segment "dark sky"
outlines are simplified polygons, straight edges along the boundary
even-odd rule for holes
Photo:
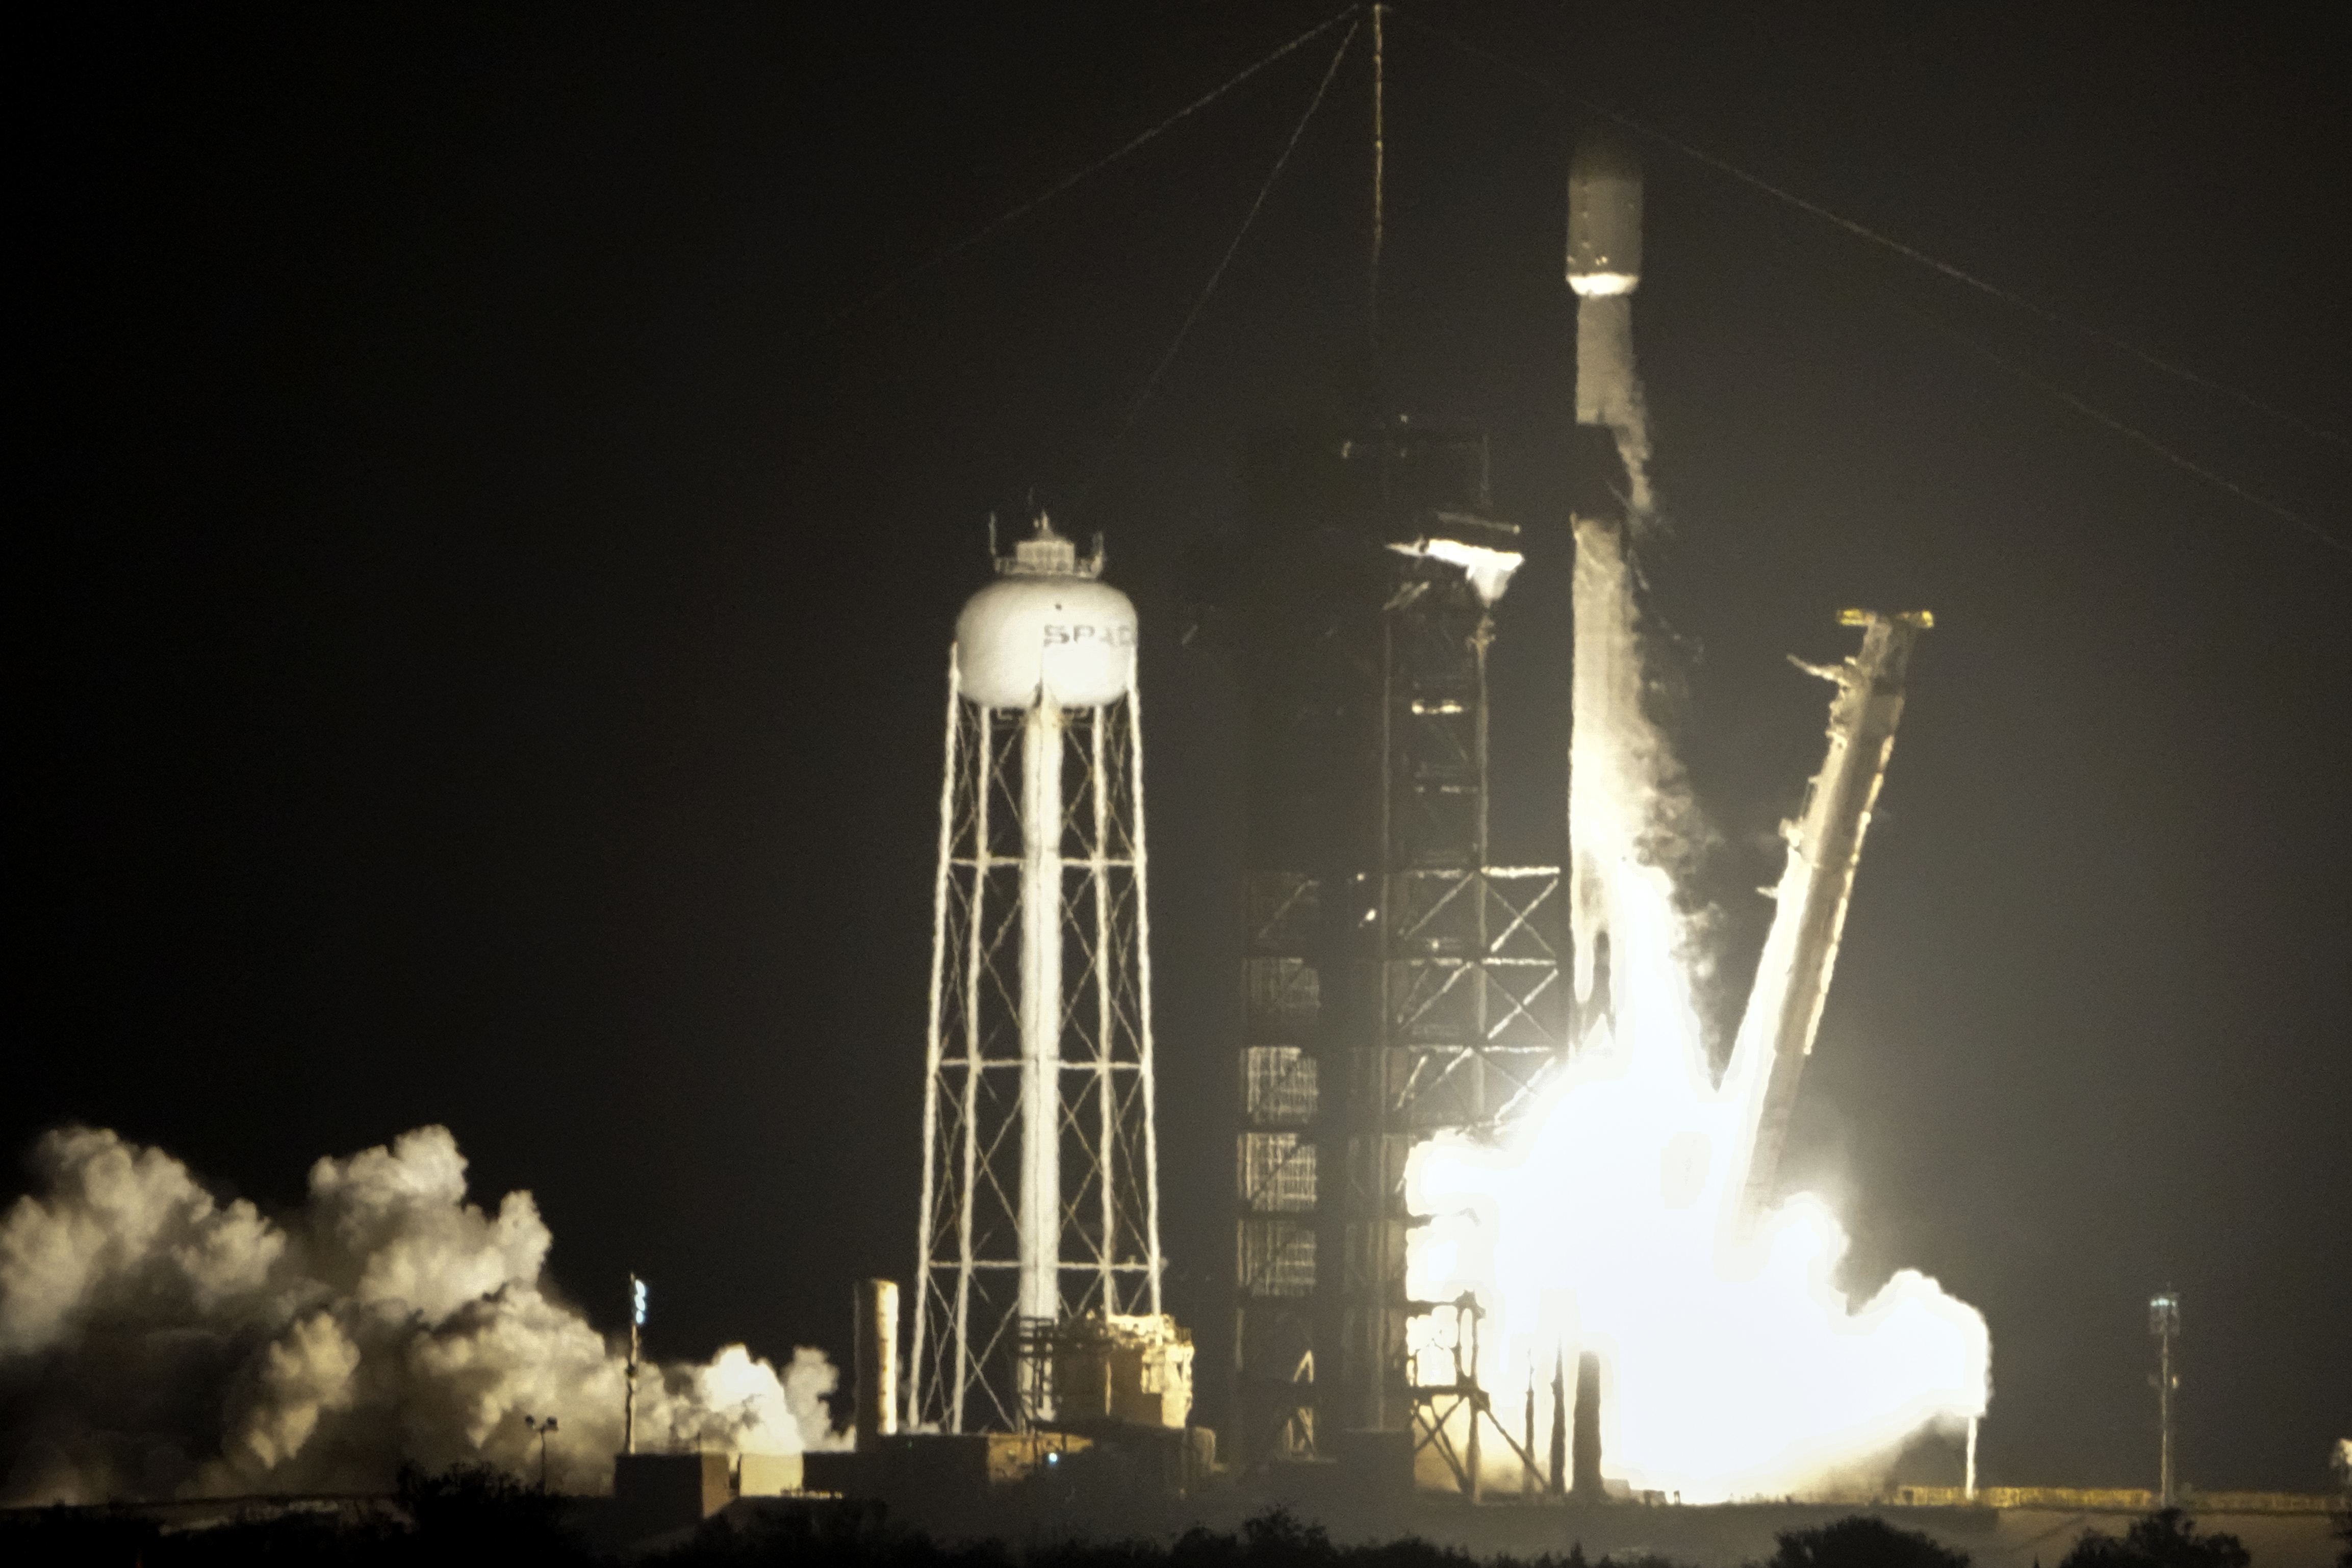
[[[1351,58],[1155,401],[1111,443],[1330,57],[1318,42],[1113,170],[840,324],[836,310],[1182,104],[1323,16],[1318,5],[1218,3],[1150,8],[485,7],[107,15],[18,67],[45,109],[21,134],[18,334],[28,354],[16,558],[19,979],[0,1144],[69,1117],[120,1128],[265,1201],[297,1199],[309,1162],[437,1120],[457,1132],[483,1197],[528,1186],[555,1229],[558,1282],[615,1323],[629,1268],[654,1281],[658,1353],[847,1345],[850,1281],[909,1270],[944,659],[955,607],[984,577],[982,518],[1034,490],[1077,530],[1100,529],[1144,618],[1168,1219],[1175,1308],[1207,1337],[1224,1311],[1238,783],[1231,673],[1181,645],[1185,548],[1232,523],[1237,437],[1254,423],[1357,413],[1368,91]],[[2185,1297],[2185,1476],[2204,1486],[2318,1487],[2327,1443],[2352,1429],[2352,831],[2347,830],[2352,556],[2180,469],[1947,335],[1952,332],[2349,540],[2347,451],[1906,260],[1656,146],[1638,336],[1673,532],[1646,565],[1679,658],[1678,728],[1712,821],[1729,968],[1753,964],[1772,828],[1818,760],[1824,689],[1782,663],[1843,653],[1839,607],[1935,610],[1801,1113],[1795,1163],[1840,1197],[1860,1286],[1916,1265],[1988,1313],[1996,1357],[1988,1482],[2148,1485],[2154,1466],[2145,1298],[2168,1282]],[[2338,37],[2248,8],[1424,5],[1405,11],[1903,241],[2335,433],[2352,426]],[[1390,410],[1492,429],[1499,512],[1529,527],[1533,559],[1500,612],[1497,821],[1527,854],[1558,854],[1566,703],[1564,470],[1574,311],[1559,279],[1563,177],[1578,115],[1536,85],[1400,20],[1390,31]]]

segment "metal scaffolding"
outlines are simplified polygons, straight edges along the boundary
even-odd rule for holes
[[[1484,1445],[1491,1433],[1517,1464],[1519,1496],[1559,1495],[1562,1486],[1557,1473],[1547,1480],[1537,1446],[1534,1378],[1531,1375],[1524,1405],[1522,1431],[1515,1435],[1500,1417],[1480,1379],[1480,1330],[1486,1312],[1474,1293],[1465,1292],[1452,1301],[1411,1303],[1415,1313],[1426,1319],[1432,1330],[1408,1357],[1412,1406],[1411,1444],[1413,1456],[1433,1452],[1443,1462],[1456,1489],[1473,1503],[1484,1499]],[[1554,1418],[1559,1419],[1559,1387],[1555,1383]]]
[[[1409,1366],[1407,1325],[1427,1308],[1406,1301],[1405,1162],[1414,1145],[1443,1131],[1491,1136],[1525,1103],[1565,1049],[1567,1009],[1559,972],[1560,883],[1556,866],[1495,865],[1488,839],[1486,655],[1494,639],[1492,607],[1519,560],[1517,528],[1487,520],[1484,436],[1402,426],[1370,436],[1277,446],[1253,455],[1264,531],[1244,542],[1203,623],[1230,632],[1245,653],[1252,696],[1251,827],[1237,1125],[1234,1440],[1243,1464],[1332,1454],[1344,1433],[1458,1433],[1465,1406],[1454,1387],[1435,1393]]]
[[[1456,549],[1441,555],[1428,545],[1402,571],[1384,614],[1383,776],[1381,813],[1384,862],[1380,908],[1381,996],[1378,1037],[1358,1073],[1360,1139],[1351,1185],[1358,1215],[1349,1252],[1364,1265],[1349,1305],[1349,1343],[1360,1359],[1359,1423],[1370,1428],[1408,1427],[1414,1451],[1435,1450],[1465,1493],[1479,1495],[1482,1445],[1491,1434],[1534,1476],[1534,1458],[1497,1418],[1477,1381],[1477,1304],[1408,1301],[1404,1169],[1412,1146],[1441,1132],[1496,1137],[1561,1059],[1567,1044],[1559,950],[1549,930],[1559,907],[1559,869],[1489,863],[1487,658],[1500,583],[1480,583],[1476,551],[1496,551],[1516,531],[1465,517],[1439,517]],[[1450,1348],[1454,1376],[1428,1377],[1422,1364],[1440,1343]]]

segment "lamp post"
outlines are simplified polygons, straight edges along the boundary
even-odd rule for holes
[[[2174,1397],[2179,1383],[2173,1365],[2173,1345],[2180,1326],[2179,1293],[2168,1289],[2157,1293],[2149,1302],[2149,1330],[2158,1343],[2159,1364],[2155,1378],[2159,1396],[2160,1450],[2158,1507],[2168,1509],[2176,1506]]]
[[[625,1370],[625,1395],[624,1453],[634,1455],[634,1403],[640,1355],[641,1330],[646,1320],[648,1291],[646,1282],[633,1273],[629,1277],[631,1309],[629,1349]]]
[[[551,1416],[540,1421],[527,1414],[522,1417],[527,1429],[539,1437],[541,1448],[541,1469],[540,1486],[542,1493],[548,1490],[548,1467],[547,1446],[549,1435],[560,1429],[558,1418]]]

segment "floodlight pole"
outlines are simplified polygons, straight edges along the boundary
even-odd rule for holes
[[[2179,1302],[2178,1293],[2169,1290],[2158,1293],[2151,1301],[2149,1310],[2150,1333],[2158,1341],[2159,1364],[2156,1379],[2159,1396],[2160,1448],[2158,1506],[2168,1510],[2177,1505],[2174,1397],[2179,1382],[2173,1364],[2173,1343],[2179,1331]]]
[[[634,1420],[635,1395],[639,1365],[641,1328],[645,1321],[647,1295],[646,1284],[633,1273],[629,1277],[631,1301],[628,1357],[625,1369],[625,1395],[624,1454],[635,1454]]]
[[[548,1458],[547,1447],[549,1435],[559,1428],[559,1419],[551,1416],[541,1420],[526,1414],[523,1418],[527,1430],[536,1434],[541,1443],[541,1467],[540,1488],[542,1494],[548,1490]]]

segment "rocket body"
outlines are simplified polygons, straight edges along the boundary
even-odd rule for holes
[[[1580,143],[1573,158],[1569,181],[1569,237],[1566,273],[1570,287],[1583,298],[1631,294],[1638,285],[1642,260],[1642,181],[1638,164],[1630,151],[1612,139],[1590,136]]]
[[[1630,151],[1612,138],[1587,137],[1575,152],[1569,178],[1569,226],[1565,277],[1579,298],[1577,344],[1577,421],[1580,424],[1607,426],[1626,433],[1641,423],[1632,338],[1631,297],[1639,285],[1642,259],[1642,183],[1639,166]]]
[[[1620,866],[1637,855],[1647,823],[1627,810],[1652,795],[1650,767],[1660,749],[1641,710],[1641,675],[1628,532],[1649,510],[1646,423],[1633,355],[1631,310],[1642,259],[1640,170],[1629,149],[1605,135],[1587,135],[1577,146],[1569,173],[1566,277],[1578,297],[1576,402],[1576,462],[1590,472],[1578,485],[1584,498],[1575,513],[1574,641],[1568,837],[1570,861],[1568,892],[1580,1038],[1591,1019],[1615,1017],[1614,967],[1603,968],[1617,916],[1611,893]]]

